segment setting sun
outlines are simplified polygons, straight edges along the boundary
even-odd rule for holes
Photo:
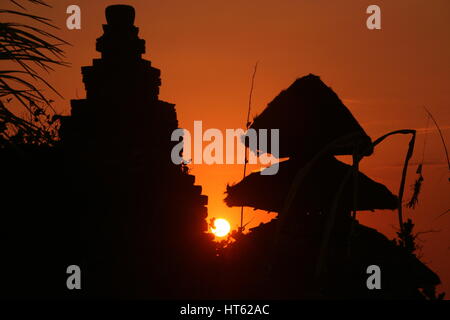
[[[229,222],[226,220],[222,218],[218,219],[215,219],[214,222],[214,227],[215,228],[211,227],[211,231],[214,235],[218,237],[222,237],[226,236],[229,232],[231,228]]]

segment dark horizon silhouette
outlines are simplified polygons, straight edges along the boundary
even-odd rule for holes
[[[81,69],[87,98],[71,100],[71,115],[61,117],[60,140],[56,146],[20,145],[21,152],[10,146],[0,148],[3,181],[1,189],[4,232],[0,236],[5,251],[1,270],[6,277],[2,298],[55,298],[72,299],[95,298],[194,299],[237,299],[244,298],[277,299],[435,299],[439,277],[418,259],[408,240],[414,242],[411,221],[405,221],[397,242],[389,240],[381,233],[358,222],[352,210],[397,209],[399,198],[385,186],[371,179],[354,167],[336,160],[336,155],[353,155],[357,162],[373,153],[373,142],[335,93],[316,76],[310,75],[300,78],[288,89],[280,93],[254,121],[251,128],[280,128],[282,157],[291,158],[281,164],[280,172],[273,176],[249,175],[236,185],[228,186],[225,201],[229,206],[247,206],[279,213],[278,218],[245,234],[233,233],[234,242],[227,244],[214,242],[207,225],[207,197],[185,166],[173,164],[170,158],[172,147],[171,134],[178,126],[175,104],[159,100],[160,70],[141,57],[145,52],[145,41],[138,36],[139,29],[134,24],[135,10],[129,5],[112,5],[105,9],[107,24],[103,25],[103,35],[97,39],[96,49],[102,56]],[[73,264],[79,265],[82,271],[82,290],[66,290],[66,267]],[[368,290],[366,285],[368,265],[380,265],[382,272],[382,290]],[[301,185],[295,185],[295,176],[306,167]],[[337,139],[339,143],[327,150],[327,145]],[[296,188],[291,202],[285,199]],[[349,134],[356,134],[350,138],[339,140]]]

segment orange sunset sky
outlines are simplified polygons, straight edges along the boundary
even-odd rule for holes
[[[53,9],[28,6],[31,13],[50,17],[60,29],[54,33],[72,44],[65,49],[70,68],[58,68],[46,77],[65,97],[57,100],[57,109],[64,114],[70,113],[69,100],[85,96],[79,67],[91,64],[99,55],[95,50],[95,39],[101,35],[105,6],[112,4],[130,4],[136,8],[136,24],[140,29],[140,37],[146,40],[147,53],[143,56],[162,71],[161,99],[176,104],[180,127],[193,130],[193,120],[203,120],[203,128],[242,128],[245,124],[250,83],[255,62],[259,61],[253,96],[252,116],[258,114],[281,90],[286,88],[298,77],[311,73],[319,75],[338,95],[373,139],[392,130],[410,128],[418,130],[415,154],[409,171],[405,200],[411,198],[410,186],[416,178],[415,170],[422,157],[427,121],[423,106],[427,106],[440,125],[446,141],[450,144],[450,1],[446,0],[277,0],[222,1],[212,0],[144,0],[128,1],[94,0],[48,0]],[[437,217],[450,208],[450,192],[449,173],[443,148],[436,130],[430,121],[425,155],[424,182],[419,205],[415,210],[405,209],[405,216],[413,218],[418,232],[427,232],[420,235],[422,260],[440,275],[444,284],[440,289],[450,294],[450,213]],[[239,181],[242,177],[242,165],[191,165],[191,171],[209,199],[209,216],[227,218],[234,229],[239,223],[240,208],[227,208],[223,201],[226,184]],[[398,193],[402,164],[410,137],[392,137],[375,150],[374,155],[362,161],[362,171],[372,178],[387,185],[392,192]],[[373,213],[362,212],[357,216],[363,224],[376,228],[392,238],[398,226],[396,211],[381,211]],[[376,3],[382,10],[382,29],[370,31],[366,26],[366,7]],[[66,25],[66,7],[75,3],[81,7],[81,30],[67,30]],[[244,221],[252,227],[275,216],[247,208]]]

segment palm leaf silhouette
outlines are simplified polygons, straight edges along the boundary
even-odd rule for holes
[[[47,144],[53,144],[56,138],[55,123],[51,120],[56,113],[51,104],[51,100],[46,97],[43,90],[46,88],[60,96],[57,90],[38,73],[43,71],[48,73],[52,71],[54,66],[69,66],[64,60],[64,52],[61,47],[69,43],[42,28],[59,29],[52,24],[50,19],[28,13],[24,3],[51,7],[43,0],[9,0],[21,10],[12,10],[0,9],[3,21],[10,19],[25,19],[27,23],[5,22],[0,22],[0,60],[14,66],[7,70],[0,70],[0,99],[5,98],[6,102],[0,101],[0,136],[2,135],[0,142],[10,141],[12,136],[22,135],[23,140],[28,143]],[[8,104],[11,100],[17,103],[19,108],[26,111],[28,118],[16,114]]]

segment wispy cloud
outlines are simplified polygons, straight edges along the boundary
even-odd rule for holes
[[[447,167],[447,163],[444,161],[426,161],[422,162],[417,160],[413,160],[408,163],[412,166],[415,166],[420,164],[421,162],[424,166],[433,167]],[[396,163],[384,165],[380,165],[378,166],[373,164],[372,168],[382,169],[391,168],[396,168],[403,167],[405,163],[401,163],[400,162]]]
[[[436,127],[432,127],[428,128],[416,128],[417,134],[423,134],[431,132],[434,132],[438,130]],[[441,131],[444,131],[450,129],[450,126],[440,126]]]

